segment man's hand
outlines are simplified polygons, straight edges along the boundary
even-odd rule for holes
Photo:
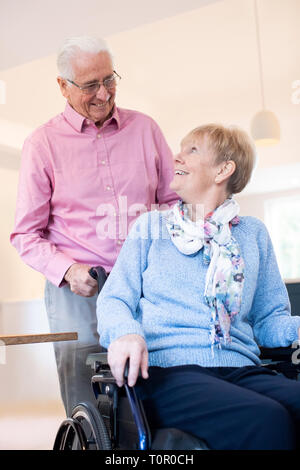
[[[148,377],[148,355],[147,346],[143,338],[139,335],[133,334],[129,334],[121,337],[111,343],[108,349],[108,362],[112,373],[116,380],[117,386],[122,386],[124,383],[124,371],[127,359],[129,360],[128,386],[134,386],[141,368],[142,378],[147,379]]]
[[[65,280],[69,283],[71,291],[76,294],[85,297],[90,297],[96,294],[98,290],[98,285],[97,280],[93,279],[88,272],[91,267],[87,265],[75,263],[68,269],[64,277]]]

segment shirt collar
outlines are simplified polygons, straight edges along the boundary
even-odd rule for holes
[[[71,105],[67,102],[66,105],[64,112],[64,116],[69,123],[73,128],[79,132],[82,132],[82,128],[84,123],[88,120],[83,116],[73,109]],[[106,127],[110,122],[115,121],[119,130],[120,126],[120,118],[117,106],[115,105],[113,109],[113,113],[111,117],[104,123]]]
[[[76,111],[73,109],[71,105],[67,102],[65,107],[64,116],[69,123],[73,128],[79,132],[81,132],[83,123],[85,121],[85,117],[81,115]]]
[[[114,105],[113,112],[111,119],[115,120],[115,121],[117,124],[118,129],[120,129],[120,117],[118,109],[116,105]]]

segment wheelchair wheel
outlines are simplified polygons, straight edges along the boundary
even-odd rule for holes
[[[107,431],[106,427],[102,418],[99,412],[95,406],[89,403],[81,403],[75,407],[72,413],[72,418],[80,424],[83,430],[86,437],[87,445],[87,450],[111,450],[111,443]]]
[[[54,446],[54,450],[112,450],[111,444],[106,427],[102,418],[96,407],[90,403],[79,403],[73,410],[71,417],[63,422],[58,432]]]

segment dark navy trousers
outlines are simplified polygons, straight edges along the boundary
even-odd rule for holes
[[[139,379],[136,388],[138,396],[142,399],[150,428],[177,428],[194,435],[205,441],[210,449],[223,450],[271,450],[294,449],[300,447],[300,382],[286,378],[282,375],[261,366],[250,366],[238,368],[218,367],[206,368],[195,365],[186,365],[167,368],[149,367],[149,379]]]

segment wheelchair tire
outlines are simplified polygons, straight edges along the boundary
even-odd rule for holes
[[[80,403],[73,409],[71,417],[74,420],[79,423],[85,435],[86,441],[86,448],[81,450],[111,450],[112,448],[110,439],[104,422],[101,415],[97,409],[93,404],[89,403]]]

